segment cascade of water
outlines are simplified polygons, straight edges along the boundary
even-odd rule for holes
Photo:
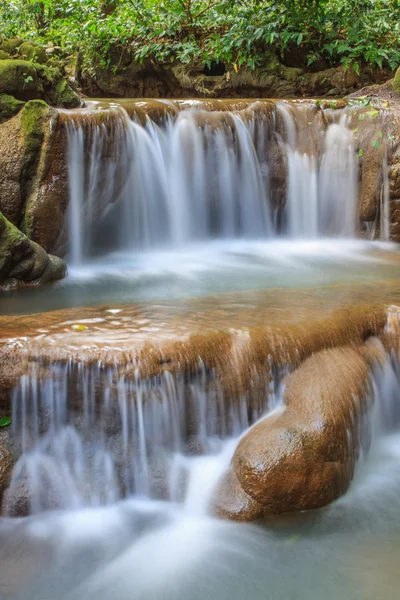
[[[321,162],[319,180],[319,197],[318,232],[350,237],[355,235],[357,198],[358,194],[358,161],[354,135],[347,127],[348,120],[345,112],[340,118],[339,123],[333,123],[329,125],[326,134],[323,154]]]
[[[210,372],[202,365],[190,381],[166,372],[162,376],[147,380],[122,375],[114,368],[68,364],[50,366],[50,375],[40,382],[35,371],[21,379],[13,394],[13,423],[15,439],[20,441],[22,454],[15,467],[10,488],[11,495],[22,485],[29,491],[30,512],[35,513],[53,507],[74,508],[112,503],[122,497],[136,495],[182,502],[198,511],[205,511],[209,494],[198,494],[198,473],[208,473],[207,484],[211,495],[212,483],[227,465],[235,445],[234,440],[270,407],[274,407],[279,396],[272,381],[260,398],[253,399],[246,393],[234,400],[227,395]]]
[[[310,137],[306,150],[300,148],[305,141],[299,138],[307,136],[304,126],[298,134],[296,127],[300,109],[281,103],[277,107],[284,123],[285,135],[285,146],[288,171],[286,209],[289,236],[295,238],[314,238],[326,235],[354,236],[356,227],[358,160],[356,155],[354,134],[348,129],[348,118],[345,112],[340,118],[339,122],[328,125],[324,138],[322,148]]]
[[[358,177],[359,162],[354,124],[357,114],[348,110],[325,112],[313,105],[278,102],[267,110],[214,112],[192,107],[168,114],[155,123],[148,115],[139,122],[120,108],[101,120],[96,112],[86,114],[84,119],[73,117],[67,121],[69,155],[71,261],[76,264],[102,250],[126,250],[143,251],[175,248],[212,239],[249,239],[266,240],[282,233],[294,239],[327,236],[354,237],[357,229]],[[386,176],[383,188],[381,215],[381,228],[384,239],[388,238],[388,205],[389,193]],[[276,186],[280,187],[276,197]]]
[[[131,376],[120,374],[116,368],[75,364],[59,365],[53,364],[43,381],[34,370],[29,376],[23,376],[13,392],[13,418],[14,436],[21,449],[21,456],[14,468],[10,487],[6,495],[19,495],[21,488],[32,513],[54,508],[75,508],[108,504],[132,495],[183,503],[186,511],[197,514],[205,514],[217,480],[228,466],[240,435],[261,417],[280,406],[282,396],[280,383],[286,370],[276,372],[273,379],[255,394],[243,393],[234,398],[202,364],[190,379],[167,372],[151,379],[142,380],[138,374]],[[398,427],[400,415],[397,399],[400,379],[398,356],[386,354],[386,358],[379,361],[371,372],[370,401],[358,434],[362,448],[367,450],[372,440]],[[384,358],[384,351],[380,342],[375,340],[376,351]]]
[[[113,129],[110,136],[109,125],[105,121],[88,119],[84,121],[84,127],[80,120],[70,119],[65,123],[68,143],[69,216],[69,222],[70,260],[73,265],[81,264],[93,249],[93,224],[111,205],[119,200],[125,187],[125,173],[130,163],[130,157],[126,140],[126,130],[124,116],[120,113],[115,112],[110,120]]]

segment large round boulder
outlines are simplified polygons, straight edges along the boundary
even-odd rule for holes
[[[368,408],[370,361],[374,359],[374,354],[361,350],[348,347],[322,351],[312,356],[286,379],[285,407],[255,424],[241,439],[234,454],[230,471],[221,482],[214,505],[217,513],[238,520],[251,520],[263,514],[275,514],[320,508],[328,504],[346,492],[353,476],[355,464],[361,445],[369,441],[368,428],[363,429]]]

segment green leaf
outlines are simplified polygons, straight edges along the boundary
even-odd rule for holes
[[[0,421],[0,427],[6,427],[10,425],[12,421],[10,417],[4,416],[6,417],[1,418]]]
[[[362,158],[361,157],[365,154],[364,153],[363,149],[360,149],[358,153],[358,157]]]
[[[373,140],[372,142],[372,146],[375,148],[379,149],[381,145],[379,141],[377,140]]]

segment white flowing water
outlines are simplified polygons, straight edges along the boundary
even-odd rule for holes
[[[353,237],[356,232],[356,213],[358,186],[358,161],[354,135],[348,127],[349,118],[345,110],[337,122],[332,122],[316,141],[312,132],[299,127],[298,120],[304,117],[304,108],[278,102],[271,115],[256,112],[250,117],[239,112],[212,113],[196,108],[182,110],[176,117],[166,116],[159,125],[148,117],[144,126],[129,118],[121,107],[107,125],[87,116],[85,121],[72,117],[67,124],[69,152],[70,208],[70,255],[72,264],[80,264],[96,253],[95,234],[97,222],[103,221],[104,225],[97,237],[106,249],[108,244],[112,250],[130,249],[138,252],[185,247],[189,244],[216,239],[255,239],[267,241],[282,235],[294,239],[327,236]],[[271,200],[271,173],[275,168],[275,151],[281,152],[285,164],[281,168],[286,171],[286,199],[280,226],[276,220],[276,209]],[[277,126],[278,116],[284,125]]]
[[[303,600],[331,599],[396,600],[398,587],[397,564],[400,553],[400,533],[398,518],[400,425],[399,396],[400,370],[397,357],[388,357],[373,373],[371,389],[375,403],[366,426],[373,429],[372,446],[366,459],[361,459],[350,492],[326,510],[273,521],[268,529],[220,522],[207,516],[207,506],[214,484],[228,464],[238,432],[250,422],[240,402],[232,412],[225,404],[222,421],[215,422],[215,397],[204,392],[214,382],[201,371],[186,387],[196,416],[192,429],[192,443],[199,444],[199,456],[186,457],[184,449],[190,438],[182,431],[182,381],[172,381],[169,376],[145,383],[120,381],[111,371],[63,366],[53,367],[45,385],[39,388],[35,374],[21,380],[14,393],[14,415],[16,432],[24,432],[25,453],[15,472],[32,483],[36,476],[40,486],[30,486],[33,509],[40,513],[26,520],[0,520],[0,587],[2,600],[71,600],[77,597],[87,600],[129,600],[180,599],[240,600],[245,596],[253,600],[264,600],[267,588],[269,600],[294,597]],[[115,457],[130,457],[129,473],[119,470],[128,487],[135,477],[141,490],[150,488],[151,456],[162,446],[164,458],[187,474],[179,485],[162,482],[163,489],[177,490],[178,497],[160,501],[136,492],[127,500],[118,502],[103,492],[114,487],[105,459],[105,440],[101,433],[116,434],[112,405],[122,421],[122,436],[114,447]],[[56,502],[61,491],[69,501],[75,495],[76,502],[69,502],[69,510],[41,513],[44,497]],[[74,403],[81,393],[84,399],[84,414],[74,413]],[[143,392],[151,419],[136,405]],[[269,393],[271,409],[278,395],[271,387]],[[263,406],[258,406],[252,417],[262,414]],[[38,417],[39,428],[34,428],[33,413]],[[98,495],[88,493],[94,484]],[[74,494],[67,492],[72,479]],[[132,442],[138,452],[130,454]],[[150,465],[146,475],[142,463]],[[165,471],[170,479],[174,469]]]
[[[236,399],[228,398],[217,381],[203,366],[189,381],[166,372],[162,377],[142,381],[138,375],[132,379],[118,374],[118,369],[79,365],[50,366],[50,376],[40,383],[35,373],[22,377],[13,394],[13,438],[20,441],[22,455],[15,467],[9,493],[19,493],[22,486],[28,493],[29,512],[34,514],[50,508],[71,509],[113,503],[124,497],[136,496],[180,502],[192,510],[206,512],[208,499],[219,476],[228,465],[238,436],[268,410],[276,406],[280,398],[273,385],[267,384],[262,401],[252,399],[246,394]]]
[[[204,600],[280,600],[287,597],[302,600],[397,600],[400,533],[398,522],[400,423],[398,405],[400,376],[398,358],[390,355],[371,377],[372,410],[364,424],[373,434],[371,452],[360,460],[350,493],[326,510],[275,521],[267,531],[259,527],[225,523],[210,517],[210,506],[216,484],[228,465],[241,434],[281,404],[283,371],[258,395],[226,393],[211,370],[201,363],[192,375],[164,375],[142,381],[136,363],[125,376],[118,368],[72,364],[39,365],[21,379],[13,392],[13,440],[19,457],[5,499],[6,515],[28,513],[28,519],[0,519],[0,600]],[[111,123],[94,120],[83,128],[80,119],[68,120],[70,201],[69,219],[72,282],[101,278],[102,284],[83,300],[74,286],[71,293],[78,305],[109,300],[121,302],[140,298],[139,282],[156,279],[161,285],[146,296],[174,298],[174,284],[190,296],[219,291],[288,285],[297,286],[320,284],[358,278],[364,261],[367,280],[383,275],[381,258],[365,257],[372,244],[350,240],[337,244],[338,237],[352,238],[356,232],[358,156],[345,112],[316,139],[305,139],[298,125],[299,110],[281,103],[272,118],[229,113],[222,126],[215,126],[206,111],[185,110],[159,124],[149,119],[143,127],[120,109]],[[274,144],[278,146],[286,168],[285,203],[279,208],[273,207]],[[380,231],[386,234],[388,189],[383,188]],[[133,284],[122,293],[120,287],[128,278]],[[207,285],[197,275],[208,271]],[[326,247],[320,237],[333,236]]]
[[[293,238],[316,238],[328,236],[354,237],[356,233],[356,215],[358,192],[358,160],[354,134],[349,128],[350,117],[345,111],[341,116],[338,123],[333,123],[328,126],[322,143],[322,155],[318,157],[318,147],[312,139],[308,142],[307,151],[301,149],[305,137],[304,129],[298,130],[296,123],[296,111],[293,106],[281,103],[277,109],[284,121],[286,133],[285,149],[288,168],[286,207],[289,235]]]

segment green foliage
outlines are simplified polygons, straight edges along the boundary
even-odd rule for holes
[[[161,62],[178,60],[183,63],[200,60],[207,65],[221,61],[235,66],[236,71],[242,64],[253,68],[261,62],[266,52],[274,52],[281,60],[287,53],[297,56],[299,61],[310,68],[323,64],[327,66],[341,64],[359,74],[361,63],[396,69],[400,63],[400,0],[123,0],[13,0],[0,4],[0,29],[7,37],[18,36],[41,42],[51,41],[72,52],[81,51],[86,65],[99,64],[104,67],[122,68],[128,55],[139,61],[149,58]]]
[[[7,416],[0,418],[0,428],[9,426],[11,423],[12,422],[10,417],[5,417]]]

